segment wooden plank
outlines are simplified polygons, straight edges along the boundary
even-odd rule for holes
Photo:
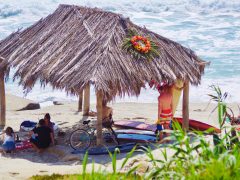
[[[182,112],[183,119],[183,123],[182,126],[185,131],[188,131],[189,129],[189,81],[187,81],[184,83],[183,96]]]
[[[4,73],[2,72],[0,72],[0,128],[4,128],[4,127],[6,123],[6,107],[5,92],[4,76]]]
[[[97,131],[97,145],[101,145],[102,143],[102,117],[103,119],[102,111],[102,107],[103,95],[102,91],[97,91],[97,96],[96,94],[97,98],[97,123],[96,127]]]
[[[82,90],[79,94],[79,98],[78,107],[78,111],[81,112],[82,111],[83,101],[83,92]]]
[[[84,102],[83,115],[86,116],[89,114],[90,106],[90,84],[88,83],[85,88],[84,91]]]

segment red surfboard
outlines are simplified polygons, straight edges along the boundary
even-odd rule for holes
[[[210,125],[196,120],[190,119],[189,120],[189,128],[192,129],[200,131],[205,131],[211,128],[215,131],[213,132],[220,133],[221,133],[221,130],[215,127]],[[183,118],[179,117],[174,117],[174,121],[176,121],[180,123],[181,125],[183,121]]]

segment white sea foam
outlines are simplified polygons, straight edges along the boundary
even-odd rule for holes
[[[191,101],[200,102],[209,99],[201,97],[209,92],[208,86],[212,84],[219,84],[225,90],[229,92],[232,96],[229,101],[240,101],[240,96],[238,92],[240,88],[239,82],[240,76],[240,65],[239,61],[240,53],[240,0],[234,0],[229,1],[223,0],[171,0],[167,1],[163,0],[123,0],[119,1],[107,0],[43,0],[39,1],[33,0],[0,0],[0,39],[2,39],[14,31],[20,28],[25,28],[51,13],[57,8],[59,4],[73,4],[100,8],[122,14],[130,19],[135,23],[141,26],[145,26],[149,29],[180,43],[194,50],[199,56],[207,61],[211,61],[211,66],[207,68],[201,84],[198,88],[191,86],[190,97]],[[67,97],[65,92],[57,91],[52,92],[51,86],[47,86],[45,90],[41,89],[37,83],[32,92],[28,94],[28,98],[41,102],[47,102],[55,100],[77,100],[77,97]],[[142,90],[141,95],[137,98],[126,98],[121,101],[156,102],[158,94],[155,90]],[[23,96],[22,88],[18,86],[17,82],[12,82],[11,75],[6,87],[7,91],[20,96]],[[90,99],[95,102],[94,96]],[[91,93],[94,94],[93,88]],[[120,102],[119,98],[115,99]]]

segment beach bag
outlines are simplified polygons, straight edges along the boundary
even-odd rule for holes
[[[34,129],[34,127],[38,126],[37,125],[37,122],[35,122],[30,120],[27,120],[23,121],[20,125],[20,131],[24,131],[28,132]],[[54,131],[54,132],[58,132],[58,125],[53,122],[52,123]]]
[[[28,131],[26,132],[33,130],[34,128],[37,124],[38,123],[28,120],[24,121],[20,124],[20,131]]]

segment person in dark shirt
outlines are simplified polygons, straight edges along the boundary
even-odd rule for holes
[[[49,113],[46,113],[44,117],[45,125],[50,128],[53,132],[53,136],[54,134],[54,126],[52,122],[51,121],[51,117]]]
[[[51,129],[45,125],[45,121],[42,119],[40,120],[39,121],[39,126],[34,128],[31,132],[31,136],[30,141],[32,143],[33,147],[36,151],[40,152],[44,149],[50,146],[51,142],[53,145],[54,143],[53,133]]]

